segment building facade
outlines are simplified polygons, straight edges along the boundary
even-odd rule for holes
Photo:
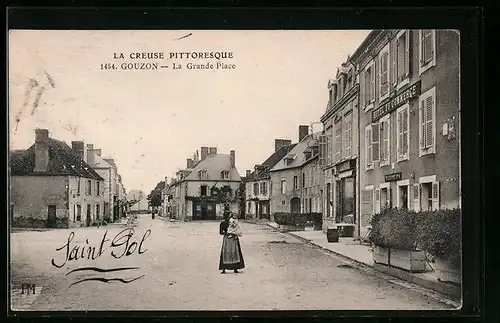
[[[299,142],[278,162],[269,170],[271,182],[270,189],[271,194],[270,198],[271,220],[274,221],[273,213],[299,213],[322,212],[323,176],[319,166],[319,137],[321,133],[309,134],[309,126],[303,125],[299,127]]]
[[[35,129],[35,143],[27,150],[12,152],[10,158],[11,175],[10,180],[10,203],[11,225],[15,227],[42,227],[61,228],[89,226],[95,221],[103,218],[104,193],[103,195],[104,180],[75,152],[66,143],[50,138],[48,129]]]
[[[245,184],[246,206],[246,214],[248,218],[257,219],[270,219],[271,210],[270,207],[270,200],[271,194],[270,190],[271,186],[271,178],[269,170],[277,164],[293,148],[296,144],[292,145],[291,140],[275,139],[275,152],[270,156],[261,164],[255,166],[253,172],[249,170],[246,171]]]
[[[176,181],[169,186],[172,193],[171,209],[173,218],[187,221],[190,220],[203,220],[223,218],[225,212],[239,213],[239,202],[237,196],[237,192],[242,181],[235,164],[235,151],[231,149],[230,154],[218,154],[216,147],[201,147],[201,157],[199,161],[188,157],[186,168],[177,172],[176,177]]]
[[[359,169],[359,135],[358,120],[359,88],[355,66],[348,60],[337,71],[336,77],[328,81],[328,90],[329,98],[326,111],[321,118],[324,130],[320,140],[320,164],[325,181],[323,188],[325,194],[322,202],[324,209],[324,228],[331,224],[338,223],[350,224],[354,225],[359,222],[358,201],[359,191],[358,187]]]
[[[372,215],[385,206],[411,209],[416,211],[461,207],[460,166],[460,117],[459,34],[452,30],[376,30],[371,32],[350,59],[357,68],[360,86],[360,187],[361,191],[360,214],[360,231],[365,232]]]

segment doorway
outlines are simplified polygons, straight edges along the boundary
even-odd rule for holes
[[[295,197],[291,199],[290,204],[290,209],[291,213],[300,213],[300,208],[301,206],[300,199],[301,198]]]
[[[89,203],[87,206],[86,221],[86,225],[87,227],[90,226],[91,222],[91,206]]]
[[[48,209],[47,224],[47,228],[55,228],[56,226],[56,206],[54,205],[48,205]]]

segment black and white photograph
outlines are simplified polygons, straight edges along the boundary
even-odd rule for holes
[[[8,35],[8,197],[10,310],[15,311],[242,311],[359,310],[456,310],[462,307],[462,202],[460,62],[460,31],[451,29],[253,30],[46,30],[10,29]]]

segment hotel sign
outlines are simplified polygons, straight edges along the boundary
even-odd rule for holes
[[[415,97],[420,95],[421,91],[421,81],[419,81],[410,86],[400,93],[394,96],[386,103],[382,105],[378,108],[372,112],[372,122],[376,122],[385,115],[393,111]]]
[[[400,181],[402,178],[402,173],[400,172],[396,173],[394,173],[385,175],[385,182]]]

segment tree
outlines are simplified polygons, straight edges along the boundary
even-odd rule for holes
[[[165,187],[165,181],[160,181],[147,197],[150,206],[155,207],[157,207],[161,205],[162,201],[162,192]]]

